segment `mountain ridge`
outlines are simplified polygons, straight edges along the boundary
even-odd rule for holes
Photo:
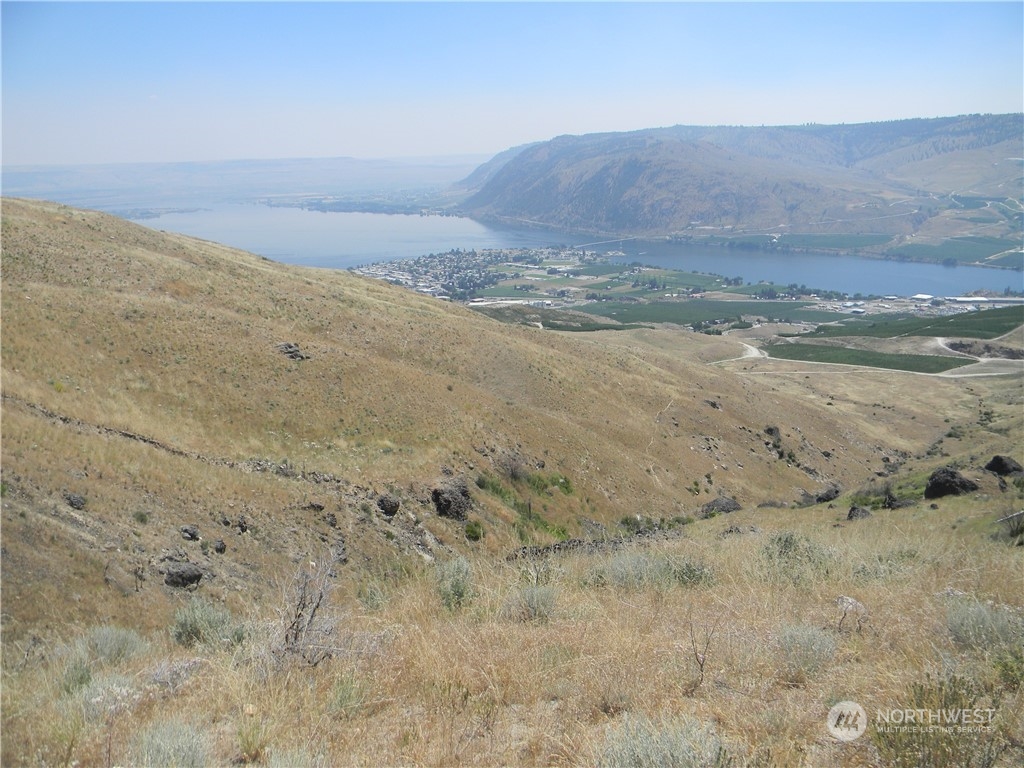
[[[940,232],[958,212],[945,198],[954,193],[1014,200],[1013,210],[989,224],[1003,233],[1020,233],[1021,164],[1017,158],[1024,156],[1023,115],[981,115],[828,126],[816,124],[757,128],[684,126],[560,137],[523,148],[484,181],[460,206],[470,216],[512,221],[526,220],[550,227],[602,233],[660,236],[699,231],[766,231],[877,232],[903,234]]]

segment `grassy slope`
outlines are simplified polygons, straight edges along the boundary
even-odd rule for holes
[[[938,591],[948,585],[1020,609],[1020,551],[990,539],[990,520],[1017,502],[975,467],[993,452],[1021,455],[1021,393],[1017,380],[943,381],[869,372],[837,380],[702,364],[740,354],[731,341],[655,329],[564,335],[514,326],[352,275],[287,267],[189,238],[159,234],[98,214],[6,199],[3,205],[3,764],[138,762],[138,736],[155,724],[178,718],[201,726],[213,763],[292,750],[292,764],[383,763],[590,763],[604,736],[625,714],[675,717],[688,714],[717,725],[735,755],[777,765],[870,764],[876,754],[867,740],[843,750],[820,727],[829,703],[845,698],[892,706],[945,655],[978,680],[993,680],[995,655],[953,646]],[[609,525],[625,515],[688,515],[719,493],[738,497],[746,511],[684,527],[685,537],[648,551],[709,566],[715,586],[692,589],[655,580],[630,588],[593,586],[614,560],[609,553],[573,556],[550,565],[502,564],[520,538],[551,541],[544,528],[519,524],[511,507],[474,487],[475,511],[487,534],[473,545],[460,526],[432,515],[429,496],[444,466],[468,477],[493,474],[549,523],[579,533],[585,518]],[[762,500],[788,501],[834,481],[853,491],[886,466],[901,465],[898,481],[918,491],[929,468],[957,457],[984,485],[975,496],[835,528],[845,508],[755,510]],[[336,567],[339,658],[313,669],[268,655],[283,635],[276,620],[291,573],[344,542],[349,561]],[[162,558],[181,554],[212,572],[196,593],[248,623],[248,641],[232,653],[220,643],[184,651],[165,632],[189,597],[161,585]],[[768,535],[791,529],[836,552],[830,570],[797,584],[762,561]],[[76,638],[103,624],[131,627],[150,642],[134,659],[89,662],[92,684],[70,681]],[[824,626],[837,647],[824,669],[794,685],[780,639],[790,624]],[[441,606],[433,571],[418,551],[448,562],[458,551],[469,555],[474,589],[466,607],[451,613]],[[853,594],[872,610],[871,633],[834,631],[836,593]],[[204,659],[201,672],[176,690],[150,686],[155,669],[190,658]],[[535,622],[513,608],[528,586],[550,587],[550,608]],[[714,627],[707,678],[699,687],[689,642],[690,625],[698,636]],[[509,467],[534,467],[571,480],[572,493],[542,490]],[[222,557],[179,537],[186,522],[229,544]],[[1009,691],[1000,726],[1021,740],[1020,693]],[[778,460],[762,432],[774,424],[801,466]],[[389,523],[374,510],[378,493],[399,495],[403,510]],[[291,362],[274,348],[294,341],[312,358]],[[252,456],[286,465],[287,474],[253,471]],[[731,523],[762,528],[761,534],[718,537]],[[124,706],[96,709],[96,690],[120,697]],[[219,524],[245,514],[251,526],[245,535]],[[84,510],[69,508],[64,492],[86,496]]]

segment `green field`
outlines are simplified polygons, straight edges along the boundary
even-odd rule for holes
[[[982,261],[998,253],[1019,248],[1020,242],[992,237],[959,237],[949,239],[935,245],[912,243],[888,249],[885,253],[891,257],[917,261],[945,262],[950,260],[959,263],[972,263]]]
[[[612,318],[623,323],[672,323],[680,325],[689,325],[717,321],[737,320],[740,316],[753,316],[793,322],[822,322],[833,321],[842,315],[818,310],[807,310],[808,302],[784,301],[727,301],[702,299],[628,303],[624,302],[602,302],[584,306],[579,309],[590,314]]]
[[[923,373],[937,373],[963,366],[974,361],[967,359],[941,356],[893,354],[812,344],[793,343],[768,346],[764,350],[773,358],[811,362],[841,364],[900,370]]]
[[[891,338],[904,336],[952,337],[986,339],[992,339],[1003,335],[1024,324],[1024,305],[979,311],[971,311],[943,317],[879,317],[875,319],[858,319],[845,322],[840,325],[821,326],[809,335],[820,337],[865,336],[877,338]]]

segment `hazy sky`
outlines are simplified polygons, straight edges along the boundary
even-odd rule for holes
[[[991,3],[507,3],[64,3],[2,2],[2,144],[4,164],[77,163],[345,156],[366,158],[495,153],[511,146],[561,135],[685,124],[772,124],[860,122],[902,118],[1024,111],[1024,4],[1018,1]]]

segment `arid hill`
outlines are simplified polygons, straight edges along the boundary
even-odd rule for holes
[[[101,213],[6,198],[2,210],[2,584],[4,764],[144,764],[156,743],[183,749],[197,732],[205,742],[203,764],[276,760],[270,764],[591,764],[628,719],[693,713],[720,724],[730,753],[754,764],[794,764],[807,749],[812,764],[843,764],[836,743],[821,741],[818,706],[837,693],[896,696],[925,674],[928,648],[954,653],[947,630],[933,619],[946,584],[1005,602],[1015,600],[1013,549],[984,527],[1018,497],[1010,481],[978,468],[993,455],[1020,457],[1020,377],[957,379],[748,358],[741,342],[668,327],[575,334],[508,325],[460,307],[349,273],[286,266],[208,242],[154,231]],[[873,518],[846,523],[849,503],[889,502],[892,490],[920,495],[928,472],[956,461],[980,490],[940,508],[876,509]],[[334,590],[328,646],[311,641],[306,611],[328,582]],[[562,563],[508,557],[524,546],[546,547],[570,537],[592,543],[561,548]],[[843,627],[834,599],[848,593],[872,609],[870,635],[856,610]],[[852,764],[869,764],[884,748],[863,740]],[[781,706],[790,727],[763,716]],[[814,658],[790,658],[812,642]]]
[[[479,185],[461,207],[471,215],[580,231],[651,236],[729,234],[752,232],[923,234],[936,237],[973,234],[982,222],[987,236],[1021,236],[1022,115],[1007,114],[907,120],[868,124],[741,127],[678,126],[629,132],[563,136],[503,153],[463,183]]]

